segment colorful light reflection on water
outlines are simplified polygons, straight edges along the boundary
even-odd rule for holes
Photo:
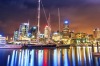
[[[70,47],[70,49],[65,48],[49,49],[30,49],[32,50],[28,49],[13,50],[15,49],[11,50],[7,49],[0,49],[0,57],[2,60],[0,62],[0,66],[2,65],[3,66],[100,66],[100,58],[96,57],[93,57],[92,54],[92,48],[90,47]],[[96,47],[95,50],[96,51],[97,51]]]

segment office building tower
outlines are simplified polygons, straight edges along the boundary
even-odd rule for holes
[[[66,21],[64,22],[63,31],[62,30],[63,37],[64,39],[69,38],[70,34],[69,25],[68,21]]]
[[[29,25],[29,23],[22,23],[19,28],[19,36],[24,37],[28,37]]]
[[[32,26],[34,27],[31,27],[29,31],[31,35],[31,37],[36,39],[37,37],[37,33],[38,27],[36,26]]]
[[[95,39],[96,39],[100,38],[100,29],[98,28],[97,28],[93,30],[93,34]]]
[[[13,36],[14,40],[14,41],[18,40],[19,36],[19,31],[14,31],[14,38]]]
[[[44,37],[46,38],[50,38],[51,28],[48,26],[46,26],[44,30]]]

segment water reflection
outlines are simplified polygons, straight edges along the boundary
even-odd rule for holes
[[[53,56],[54,54],[53,59],[53,66],[57,66],[57,48],[56,50],[55,48],[54,52]]]
[[[44,49],[44,53],[43,60],[43,66],[48,66],[48,57],[49,59],[48,54],[48,50],[46,49]]]
[[[38,50],[38,66],[43,66],[43,50]]]
[[[90,47],[70,47],[70,49],[65,48],[49,49],[33,49],[31,50],[27,49],[17,50],[13,50],[12,54],[8,55],[7,61],[7,65],[5,66],[100,66],[100,58],[96,57],[93,57],[92,54],[92,48]],[[94,50],[97,51],[97,49]]]
[[[75,57],[75,53],[74,50],[75,50],[72,46],[72,66],[76,66],[76,64],[75,59],[76,61]]]

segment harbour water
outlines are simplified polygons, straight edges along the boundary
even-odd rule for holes
[[[72,47],[68,48],[51,48],[35,49],[0,49],[0,66],[100,66],[100,58],[98,57],[94,57],[92,54],[92,48],[90,47]],[[97,50],[95,47],[94,49],[95,53]]]

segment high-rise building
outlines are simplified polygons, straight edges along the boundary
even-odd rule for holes
[[[28,37],[29,25],[29,23],[22,23],[19,28],[19,36],[22,37]]]
[[[75,38],[78,39],[86,38],[87,34],[85,33],[76,33]]]
[[[30,28],[29,32],[31,33],[31,37],[36,39],[37,37],[37,32],[38,28],[37,30],[38,27],[34,26]]]
[[[3,37],[1,34],[0,36],[0,44],[6,44],[6,37]]]
[[[67,21],[64,22],[63,32],[62,30],[63,37],[64,39],[69,38],[70,34],[69,26],[69,22]]]
[[[75,38],[75,34],[74,31],[71,31],[70,34],[70,38]]]
[[[14,31],[14,38],[13,36],[14,40],[14,41],[18,40],[19,36],[19,31]]]
[[[56,32],[54,32],[52,36],[52,40],[57,42],[58,40],[58,43],[61,39],[61,37],[60,33]]]
[[[51,28],[48,26],[46,26],[44,30],[44,37],[46,38],[50,38]]]
[[[98,39],[99,37],[100,39],[100,29],[98,28],[94,29],[93,32],[94,38]]]

